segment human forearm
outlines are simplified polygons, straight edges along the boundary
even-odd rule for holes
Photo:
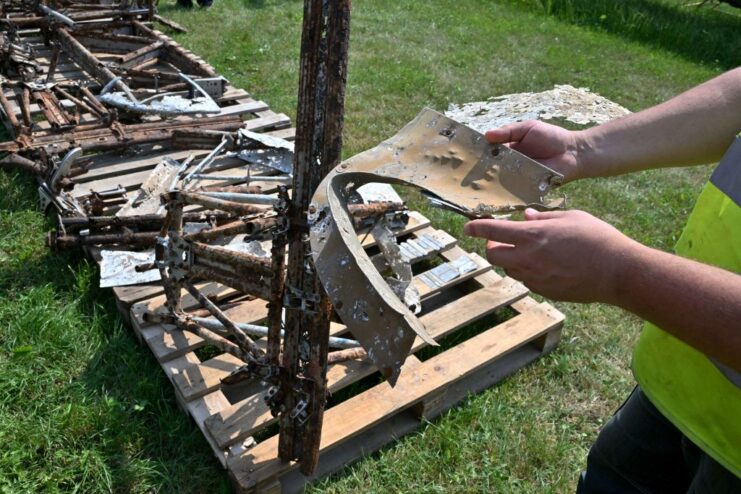
[[[574,133],[579,177],[597,177],[617,175],[650,168],[695,165],[717,161],[722,155],[741,128],[741,68],[737,68],[690,90],[664,103],[618,120]]]
[[[685,342],[741,372],[741,275],[649,248],[629,238],[610,225],[584,212],[578,211],[562,211],[542,212],[527,210],[523,222],[499,220],[475,220],[465,226],[469,235],[490,239],[487,245],[487,258],[492,264],[504,268],[508,275],[523,282],[531,290],[552,299],[579,302],[602,302],[618,306],[654,323]]]
[[[634,242],[621,262],[613,283],[614,290],[605,301],[621,307],[653,323],[704,353],[741,372],[741,275],[653,249]]]

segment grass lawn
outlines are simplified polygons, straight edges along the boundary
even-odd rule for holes
[[[52,225],[37,212],[35,189],[30,178],[19,173],[0,173],[0,460],[0,492],[229,492],[229,481],[197,429],[177,408],[170,386],[149,351],[139,346],[119,319],[111,293],[97,288],[97,269],[75,253],[52,253],[44,246],[44,234]],[[558,83],[585,86],[635,111],[648,107],[741,63],[741,18],[730,7],[714,10],[679,7],[685,0],[567,0],[475,1],[359,0],[354,5],[346,116],[345,156],[356,154],[394,133],[426,106],[445,111],[450,102],[463,103],[505,93],[546,90]],[[636,318],[604,305],[554,304],[568,316],[562,343],[553,353],[376,454],[311,488],[317,492],[571,492],[596,432],[633,386],[628,361],[641,324]],[[217,0],[210,10],[183,11],[161,0],[160,12],[189,28],[190,34],[173,36],[214,65],[219,72],[277,110],[295,117],[299,31],[302,12],[301,1]],[[711,168],[699,167],[647,172],[628,177],[571,184],[563,188],[572,207],[585,209],[607,220],[638,240],[661,249],[671,248]],[[463,222],[438,211],[428,211],[412,194],[410,202],[459,236]],[[464,248],[481,250],[482,244],[463,238]]]

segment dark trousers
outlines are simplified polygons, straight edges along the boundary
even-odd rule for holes
[[[606,493],[710,493],[714,494],[741,493],[741,480],[706,454],[686,437],[654,407],[639,387],[636,387],[626,401],[604,427],[589,452],[586,471],[582,472],[577,489],[577,494]]]

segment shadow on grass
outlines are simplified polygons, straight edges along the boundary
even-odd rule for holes
[[[545,13],[567,22],[590,27],[676,53],[681,56],[694,62],[731,69],[741,64],[741,16],[707,8],[684,7],[679,4],[673,5],[655,0],[517,0],[518,4],[532,8],[534,4],[543,9]]]
[[[87,395],[97,402],[96,406],[109,411],[95,430],[104,437],[98,440],[96,446],[109,469],[117,490],[121,492],[140,491],[183,492],[230,492],[229,483],[200,431],[177,406],[170,383],[155,360],[146,349],[137,345],[128,329],[122,327],[115,317],[110,317],[111,331],[107,336],[105,344],[92,359],[79,380]],[[115,307],[110,307],[109,314],[115,314]],[[135,454],[131,450],[131,445],[136,445]]]

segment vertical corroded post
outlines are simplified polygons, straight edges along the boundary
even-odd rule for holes
[[[285,408],[280,421],[279,456],[287,460],[299,459],[304,474],[311,474],[317,463],[324,406],[326,402],[326,374],[331,306],[318,281],[310,254],[307,220],[307,210],[314,191],[325,175],[340,162],[341,154],[344,100],[349,39],[350,0],[305,0],[301,50],[293,192],[290,211],[289,252],[285,293],[286,309],[282,388]]]

